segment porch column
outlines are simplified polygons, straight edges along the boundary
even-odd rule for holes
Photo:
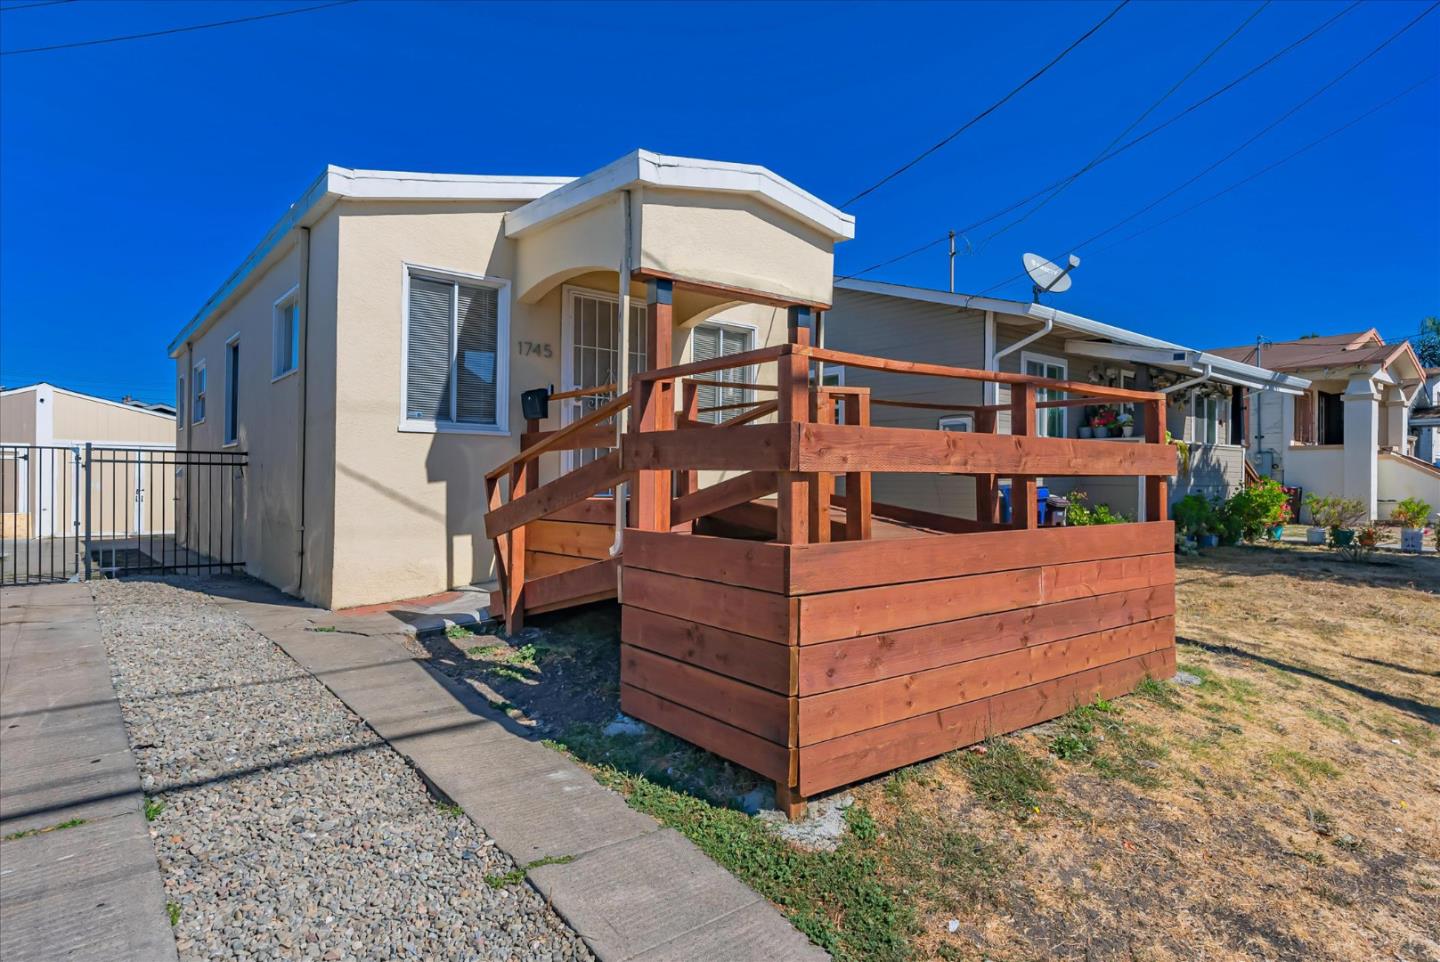
[[[1386,388],[1383,403],[1383,420],[1382,443],[1387,447],[1395,450],[1402,454],[1407,453],[1408,417],[1409,409],[1404,400],[1404,391],[1397,385],[1391,385]]]
[[[1374,519],[1377,507],[1380,390],[1368,375],[1358,375],[1351,378],[1342,399],[1344,407],[1343,414],[1344,436],[1342,493],[1346,499],[1359,499],[1365,507],[1367,517]]]
[[[673,301],[673,283],[664,279],[652,279],[647,282],[647,327],[646,354],[652,370],[672,367]],[[670,471],[637,471],[634,503],[635,515],[631,520],[632,525],[642,530],[670,531],[672,480]],[[640,432],[673,430],[675,420],[675,401],[673,381],[636,381],[637,390],[633,413],[635,430]],[[628,324],[628,318],[621,318],[619,323]]]
[[[815,475],[781,470],[778,474],[777,495],[777,542],[803,545],[811,541],[809,499]],[[778,422],[807,421],[809,416],[809,364],[807,358],[798,354],[779,357],[777,366]],[[789,344],[809,345],[811,311],[807,307],[789,307],[787,325]]]

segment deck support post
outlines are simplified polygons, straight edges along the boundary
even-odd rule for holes
[[[1168,476],[1146,476],[1145,483],[1146,521],[1168,521]],[[1148,444],[1165,444],[1165,399],[1146,401],[1145,419],[1145,439]]]
[[[846,507],[846,539],[853,541],[871,540],[872,535],[872,477],[869,471],[845,473],[846,485],[845,499]],[[870,396],[867,392],[847,394],[843,401],[844,424],[854,426],[870,426]]]
[[[779,471],[777,475],[777,542],[784,544],[807,544],[816,534],[811,528],[812,512],[811,496],[818,486],[818,475],[791,471]],[[809,421],[812,409],[809,359],[802,354],[785,354],[777,360],[777,388],[778,422],[783,423]],[[797,701],[792,695],[788,739],[790,761],[788,778],[776,780],[776,806],[791,820],[802,818],[806,810],[805,799],[799,794]],[[793,306],[788,309],[787,326],[789,343],[797,345],[809,345],[811,312],[809,307]],[[828,504],[824,514],[824,526],[828,528]],[[796,662],[792,657],[791,666],[793,685]]]
[[[975,491],[976,517],[978,521],[994,525],[1000,522],[999,490],[997,477],[993,474],[975,475]],[[974,422],[975,433],[995,434],[997,429],[997,420],[996,411],[992,409],[976,411]]]
[[[699,426],[699,386],[688,379],[682,383],[682,393],[681,410],[677,426],[683,428],[694,428]],[[677,472],[676,487],[677,498],[698,491],[698,472],[693,470]]]
[[[525,576],[526,528],[523,524],[516,527],[508,534],[505,599],[506,634],[512,634],[523,628],[524,614],[523,600]],[[510,470],[510,501],[514,502],[528,492],[532,461],[517,464]]]
[[[834,487],[834,475],[827,472],[813,474],[809,492],[808,519],[811,541],[815,543],[829,543],[831,539],[830,505]],[[821,386],[816,385],[810,394],[809,420],[813,423],[835,424],[835,398]]]
[[[654,369],[672,366],[673,302],[673,282],[665,279],[652,279],[647,282],[647,332],[646,355]],[[671,472],[667,470],[645,470],[637,472],[634,497],[635,517],[630,520],[633,526],[643,530],[669,531],[673,490]],[[636,432],[669,431],[675,428],[675,401],[673,380],[634,380],[633,425]]]
[[[1012,527],[1022,529],[1032,529],[1037,527],[1037,481],[1034,475],[1012,477],[1011,496]],[[1011,434],[1018,436],[1031,436],[1036,434],[1037,409],[1035,387],[1030,383],[1011,385]]]

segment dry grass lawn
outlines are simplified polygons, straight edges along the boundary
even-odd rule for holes
[[[918,913],[914,958],[1014,960],[1440,960],[1440,560],[1386,555],[1373,564],[1349,564],[1318,548],[1227,548],[1177,561],[1179,662],[1200,684],[1149,683],[1135,696],[1081,710],[1057,722],[904,771],[856,789],[857,804],[875,820],[883,874],[912,900]]]

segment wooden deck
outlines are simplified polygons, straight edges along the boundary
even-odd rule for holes
[[[621,704],[624,711],[775,780],[781,802],[793,815],[807,797],[1061,714],[1081,702],[1127,693],[1144,678],[1172,675],[1175,657],[1173,527],[1166,517],[1166,480],[1175,470],[1175,449],[1162,442],[1163,400],[1157,394],[859,356],[808,347],[803,324],[793,323],[790,345],[637,375],[630,390],[579,422],[548,433],[532,422],[520,455],[486,475],[501,584],[492,605],[515,629],[527,615],[619,596],[622,604]],[[1010,403],[972,408],[978,431],[968,434],[870,427],[866,390],[815,386],[810,367],[818,361],[928,376],[991,380],[1009,385]],[[1033,503],[1037,476],[1145,476],[1149,517],[1134,524],[1039,528]],[[1126,445],[1034,436],[1037,409],[1045,405],[1126,401],[1145,411],[1146,442]],[[870,501],[873,471],[966,474],[976,478],[979,517],[930,514]],[[695,388],[714,372],[770,361],[779,367],[776,385],[753,385],[756,398],[728,423],[701,423]],[[544,485],[538,485],[538,457],[557,450],[597,447],[611,453]],[[619,486],[628,511],[621,553],[612,557],[616,500],[595,495]],[[1015,496],[1011,522],[1001,525],[997,491],[1006,478]],[[1015,433],[994,433],[999,410],[1010,411]],[[618,437],[605,421],[627,413],[632,425]],[[699,471],[727,471],[724,480],[699,488]],[[1063,400],[1036,402],[1040,388],[1070,392]],[[663,330],[666,319],[652,302],[652,330]],[[656,343],[649,356],[668,356],[668,345]]]

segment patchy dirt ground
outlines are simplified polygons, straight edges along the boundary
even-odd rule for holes
[[[1385,554],[1370,564],[1350,564],[1321,549],[1273,546],[1221,549],[1177,561],[1179,660],[1188,684],[1148,683],[1134,696],[1078,709],[1062,719],[854,787],[846,839],[838,853],[797,854],[787,873],[820,881],[781,908],[840,958],[976,960],[1392,960],[1440,962],[1440,560]],[[433,659],[602,772],[622,773],[617,784],[764,892],[777,855],[723,811],[764,781],[659,731],[606,733],[618,701],[617,615],[604,606],[542,620],[515,639],[464,635],[427,642]],[[888,934],[866,923],[879,903],[887,914]]]

